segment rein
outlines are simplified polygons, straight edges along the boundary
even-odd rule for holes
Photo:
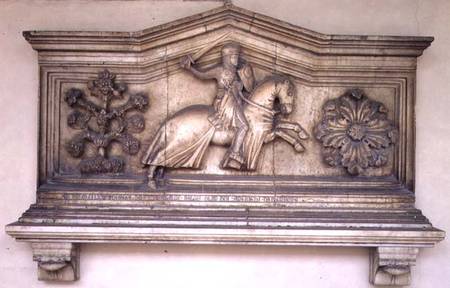
[[[248,104],[264,111],[272,115],[273,116],[279,113],[281,112],[276,110],[275,110],[267,108],[268,107],[263,106],[252,101],[251,100],[244,97],[243,96],[240,92],[238,96]],[[277,84],[275,82],[275,88],[277,88]]]

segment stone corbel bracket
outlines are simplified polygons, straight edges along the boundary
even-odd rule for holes
[[[396,286],[401,286],[410,285],[411,281],[411,266],[415,265],[416,260],[419,250],[418,248],[406,247],[379,247],[371,250],[370,263],[370,282],[375,285]]]
[[[74,281],[79,279],[79,245],[72,243],[54,243],[39,242],[35,243],[31,243],[33,254],[33,260],[38,263],[38,279],[44,281]]]

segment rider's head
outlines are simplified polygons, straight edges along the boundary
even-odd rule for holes
[[[223,63],[237,67],[239,58],[240,48],[239,44],[235,43],[236,42],[232,42],[224,45],[221,52],[222,56],[222,59]]]

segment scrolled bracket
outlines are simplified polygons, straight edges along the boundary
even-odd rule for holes
[[[419,249],[411,247],[378,247],[371,250],[370,261],[370,282],[375,285],[380,285],[396,287],[410,285],[411,281],[411,266],[415,266],[416,259]]]
[[[46,242],[44,243],[40,242],[31,244],[33,252],[33,260],[38,263],[38,280],[45,281],[75,281],[79,279],[79,245],[71,243],[50,243]]]

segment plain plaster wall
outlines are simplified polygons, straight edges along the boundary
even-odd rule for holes
[[[0,233],[0,287],[227,287],[370,287],[368,280],[368,249],[312,247],[287,248],[281,247],[144,245],[83,245],[81,259],[81,280],[68,284],[56,284],[37,282],[36,263],[32,262],[29,244],[16,242],[4,233]],[[37,54],[21,36],[22,30],[98,30],[131,31],[146,28],[218,6],[216,1],[44,1],[0,1],[0,188],[0,227],[16,220],[35,200],[38,88]],[[438,228],[450,231],[450,123],[450,0],[421,1],[417,0],[293,0],[263,1],[234,1],[234,4],[320,32],[339,34],[374,34],[435,36],[436,40],[419,59],[417,89],[417,167],[416,182],[417,204]],[[413,287],[450,287],[450,244],[447,239],[435,248],[422,250],[413,273]]]

